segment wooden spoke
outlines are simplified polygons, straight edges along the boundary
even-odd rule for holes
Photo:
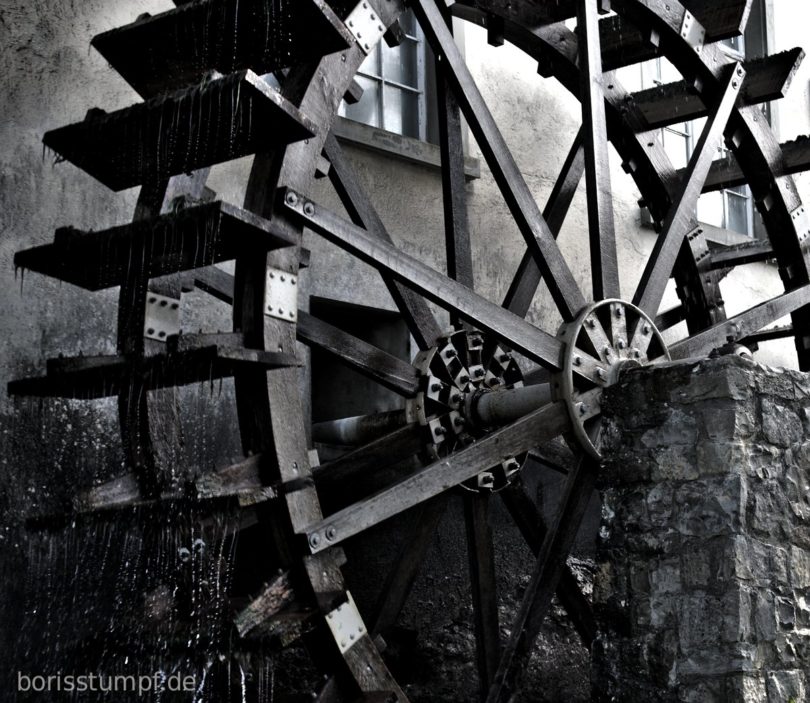
[[[330,163],[329,178],[347,212],[354,223],[385,242],[392,243],[391,238],[374,207],[360,183],[334,135],[330,133],[325,142],[324,151]],[[399,283],[392,280],[386,273],[382,272],[383,279],[418,346],[423,350],[432,346],[441,333],[441,329],[423,298]]]
[[[799,288],[767,301],[699,333],[669,346],[670,355],[675,359],[689,358],[704,354],[727,342],[730,337],[736,340],[746,337],[787,315],[794,312],[810,303],[810,283]]]
[[[376,381],[381,385],[405,397],[414,397],[418,391],[418,377],[416,369],[411,365],[366,342],[355,337],[303,311],[298,311],[297,335],[300,340],[312,347],[316,347],[334,355],[349,367]]]
[[[408,536],[404,541],[382,588],[380,597],[377,603],[373,620],[372,635],[380,634],[395,623],[405,604],[436,532],[447,507],[448,495],[444,494],[426,502],[416,510]]]
[[[583,457],[577,463],[567,477],[565,491],[559,512],[552,527],[546,535],[536,561],[531,580],[526,590],[516,619],[512,626],[512,633],[505,647],[495,679],[487,698],[487,703],[506,703],[516,691],[520,675],[527,664],[531,649],[561,577],[566,558],[575,539],[595,486],[598,466],[594,460]]]
[[[580,129],[569,152],[543,212],[544,217],[554,238],[558,237],[572,201],[581,180],[585,167],[582,130]],[[522,317],[527,314],[542,278],[540,270],[530,250],[526,250],[502,304],[504,308]]]
[[[557,401],[533,412],[448,457],[437,461],[415,472],[406,478],[366,500],[351,506],[305,529],[311,550],[318,552],[357,534],[435,496],[489,468],[503,459],[520,453],[560,434],[571,425],[564,402]]]
[[[397,429],[341,456],[334,460],[315,468],[313,474],[319,487],[326,487],[347,484],[360,480],[367,480],[370,472],[380,470],[416,454],[422,447],[422,428],[415,423]]]
[[[451,83],[463,112],[519,228],[540,269],[561,314],[564,320],[571,320],[585,304],[582,294],[511,153],[472,77],[434,0],[413,0],[413,9],[435,53],[444,64],[446,79]]]
[[[579,0],[578,7],[580,79],[586,168],[585,175],[587,190],[589,233],[594,301],[620,297],[613,205],[606,123],[598,12],[599,0]]]
[[[533,553],[538,556],[548,530],[544,517],[527,493],[521,481],[517,480],[499,493],[506,507]],[[596,635],[596,625],[590,601],[582,591],[575,575],[566,563],[563,569],[557,589],[556,595],[572,622],[586,648],[590,647]]]
[[[441,159],[447,265],[447,272],[450,277],[469,288],[474,289],[472,257],[467,211],[466,192],[466,183],[464,173],[464,147],[462,137],[461,114],[457,99],[446,83],[443,63],[437,59],[436,64],[436,86]],[[445,6],[443,13],[448,31],[452,34],[452,17]]]
[[[471,493],[464,496],[465,519],[467,536],[469,572],[470,570],[479,678],[483,700],[485,698],[497,670],[501,649],[495,572],[493,534],[489,523],[490,495],[485,493]]]
[[[561,342],[499,306],[472,292],[464,286],[435,271],[428,266],[327,210],[308,201],[292,191],[288,190],[281,193],[286,210],[308,227],[376,268],[383,270],[408,287],[419,291],[434,302],[483,329],[491,332],[500,338],[509,346],[548,368],[558,369],[560,364]]]
[[[687,168],[687,172],[679,194],[671,208],[636,291],[633,302],[651,317],[656,314],[685,236],[697,227],[696,206],[715,153],[720,144],[725,128],[738,97],[745,74],[741,65],[737,63],[731,66],[723,88],[722,97],[714,114],[705,127]]]

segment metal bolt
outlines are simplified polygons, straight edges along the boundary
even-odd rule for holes
[[[452,403],[456,403],[460,402],[462,396],[458,393],[454,393],[451,397],[451,401]]]
[[[619,308],[617,307],[615,311],[615,315],[618,319],[619,318],[622,316],[621,308]]]
[[[290,318],[294,319],[294,312],[290,311],[288,314]]]
[[[460,376],[459,381],[464,384],[465,384],[470,380],[468,375],[465,374],[465,375]]]
[[[445,434],[446,432],[445,428],[441,426],[440,426],[434,429],[434,431],[436,435],[441,436]]]
[[[650,334],[651,330],[650,326],[646,324],[642,326],[642,332],[645,336],[646,335]]]
[[[313,548],[317,548],[318,547],[320,543],[320,539],[318,535],[316,534],[312,534],[309,539],[310,546]]]
[[[304,207],[304,213],[309,216],[313,215],[315,211],[314,205],[311,203],[307,203]]]
[[[326,529],[325,535],[327,540],[331,541],[335,539],[336,535],[336,530],[334,527],[330,527]]]
[[[589,317],[586,321],[587,326],[592,329],[595,328],[596,323],[594,319]]]
[[[738,84],[739,83],[735,80],[733,81],[732,82],[732,86],[733,88],[737,88]]]
[[[456,427],[460,427],[464,425],[465,423],[464,419],[460,417],[455,417],[454,420],[454,424]]]
[[[599,368],[596,370],[596,374],[598,378],[604,380],[605,376],[605,372],[603,368]]]
[[[293,206],[297,204],[298,200],[297,196],[294,192],[289,192],[286,197],[286,203]]]
[[[579,410],[580,414],[584,415],[587,413],[588,409],[587,404],[586,406],[584,403],[580,405]]]
[[[479,369],[481,368],[477,369],[476,368],[475,375],[476,377],[480,377],[484,375],[484,373],[483,369]]]
[[[641,355],[639,350],[635,349],[634,348],[633,353],[634,358],[639,359]]]
[[[499,360],[501,363],[505,363],[509,361],[510,357],[507,353],[504,353],[499,356]]]
[[[283,282],[287,281],[286,280],[286,278],[283,274],[281,277],[280,275],[280,280]]]
[[[149,335],[153,335],[155,332],[156,331],[152,328],[148,328],[147,330],[147,334]]]
[[[278,312],[279,314],[283,314],[284,312],[282,308],[278,308]]]
[[[619,340],[618,345],[619,349],[625,349],[627,345],[625,341],[623,340]]]
[[[574,356],[573,360],[573,364],[576,366],[581,366],[582,362],[582,361],[581,357],[577,356]]]
[[[437,392],[441,390],[442,387],[440,383],[435,383],[431,385],[431,391],[433,392]]]

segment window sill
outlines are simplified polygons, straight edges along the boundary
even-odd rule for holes
[[[436,145],[376,128],[339,116],[333,126],[333,132],[340,141],[375,152],[396,157],[408,162],[430,167],[437,170],[441,170],[440,148]],[[480,178],[480,162],[476,158],[464,156],[465,179],[468,181]]]

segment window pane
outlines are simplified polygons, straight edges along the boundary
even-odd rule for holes
[[[672,131],[668,129],[663,129],[663,146],[673,165],[677,169],[684,168],[688,162],[688,138]]]
[[[399,21],[402,28],[407,35],[415,36],[416,32],[416,28],[415,19],[412,11],[409,10],[400,16]]]
[[[381,127],[380,110],[380,84],[378,81],[357,75],[356,80],[364,90],[361,100],[357,103],[353,105],[349,105],[345,102],[342,103],[340,113],[342,116],[376,127]]]
[[[749,199],[743,194],[739,194],[740,189],[726,190],[728,220],[726,228],[744,234],[750,234],[749,227]]]
[[[723,192],[713,192],[707,193],[701,196],[698,202],[698,221],[717,227],[724,227],[724,221]]]
[[[418,122],[418,95],[386,84],[384,98],[384,129],[414,138],[420,138]]]
[[[378,43],[370,54],[368,55],[359,68],[359,72],[365,74],[377,77],[380,77],[380,43]]]
[[[393,81],[416,88],[417,84],[417,42],[406,38],[399,47],[391,48],[383,44],[383,61],[384,77],[386,81]]]

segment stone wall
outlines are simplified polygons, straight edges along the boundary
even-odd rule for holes
[[[720,359],[630,371],[610,392],[605,403],[607,449],[612,458],[603,475],[603,515],[593,599],[601,633],[594,648],[592,673],[595,701],[644,701],[798,703],[805,700],[810,681],[810,401],[810,377],[801,373],[771,369],[734,356]]]

